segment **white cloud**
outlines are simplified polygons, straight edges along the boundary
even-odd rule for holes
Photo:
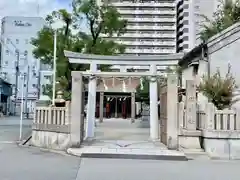
[[[67,5],[60,4],[57,0],[0,0],[0,19],[1,19],[5,16],[39,16],[44,17],[52,11],[58,9],[62,8],[66,8],[68,7],[63,7]]]

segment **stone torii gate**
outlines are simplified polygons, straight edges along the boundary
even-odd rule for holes
[[[88,86],[88,94],[87,115],[86,138],[94,138],[95,118],[96,96],[96,90],[97,86],[96,81],[96,76],[104,77],[112,77],[116,76],[121,77],[131,76],[135,77],[150,76],[150,139],[155,140],[159,139],[158,111],[158,100],[157,83],[156,79],[159,74],[157,72],[157,66],[172,66],[177,65],[179,60],[183,57],[183,54],[158,55],[154,56],[112,56],[94,55],[77,53],[69,51],[64,51],[65,55],[69,60],[70,63],[81,64],[90,64],[90,70],[87,72],[72,72],[73,85],[72,86],[72,110],[73,118],[77,117],[80,119],[81,115],[79,111],[81,112],[79,108],[80,104],[79,103],[83,100],[79,97],[80,89],[82,88],[80,80],[81,80],[82,76],[88,76],[90,80]],[[149,66],[149,72],[99,72],[97,68],[100,64],[111,65],[128,65],[132,66],[136,65],[141,66]],[[80,125],[78,127],[80,130]]]

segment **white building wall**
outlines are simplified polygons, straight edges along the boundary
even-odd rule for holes
[[[240,98],[240,75],[239,71],[240,63],[239,61],[240,53],[239,49],[240,45],[240,23],[237,23],[218,34],[209,39],[207,43],[208,47],[208,58],[210,65],[210,75],[212,75],[217,72],[218,69],[223,79],[226,75],[227,74],[229,65],[231,66],[231,73],[235,79],[238,87],[239,88],[235,90],[236,95],[233,99]],[[200,59],[199,64],[198,73],[197,77],[201,79],[202,75],[208,75],[208,62],[201,60],[201,58],[199,55],[198,59]],[[194,75],[190,75],[190,72],[192,72],[192,66],[183,70],[184,77],[182,78],[188,79],[192,79]],[[199,101],[206,101],[206,97],[205,99],[201,94],[198,98]],[[234,105],[235,107],[240,108],[240,101]]]
[[[23,75],[29,78],[28,84],[27,105],[29,110],[32,111],[35,106],[35,102],[38,97],[39,85],[39,76],[40,64],[39,60],[34,58],[32,52],[34,47],[31,43],[31,39],[37,35],[38,31],[44,26],[45,22],[43,18],[37,17],[9,17],[11,16],[2,18],[2,30],[1,35],[2,47],[1,52],[2,50],[1,65],[1,75],[6,78],[7,81],[13,84],[13,94],[15,94],[16,76],[17,52],[19,52],[19,70],[20,74],[18,80],[18,86],[17,101],[20,101],[22,94],[22,90],[25,99],[26,95],[26,86],[22,88],[24,81]],[[29,68],[29,75],[28,72],[28,66]],[[25,84],[27,82],[25,79]],[[11,99],[15,99],[14,97]]]

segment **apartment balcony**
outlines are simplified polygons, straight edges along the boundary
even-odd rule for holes
[[[124,37],[135,37],[139,38],[143,37],[156,38],[160,38],[158,37],[165,38],[175,38],[176,36],[176,34],[175,33],[171,34],[166,34],[162,33],[158,34],[156,33],[152,34],[148,33],[137,33],[135,34],[131,33],[127,34],[127,33],[122,36]],[[133,35],[130,35],[131,34]]]
[[[144,54],[142,53],[151,54],[161,54],[159,53],[168,54],[175,53],[175,49],[168,49],[170,50],[162,49],[126,49],[126,51],[124,52],[129,53],[137,54],[139,53]]]
[[[128,25],[126,28],[130,30],[139,30],[137,31],[144,30],[173,30],[177,29],[173,26],[158,26],[156,25],[154,26],[155,25],[151,26],[152,25],[146,26],[141,26],[137,25],[133,26],[132,25]]]
[[[145,14],[150,15],[171,15],[175,16],[176,12],[172,10],[163,10],[165,11],[157,10],[139,10],[123,9],[118,9],[118,12],[123,15],[124,14],[130,14],[141,15]]]
[[[171,34],[167,34],[161,33],[160,34],[154,33],[153,34],[149,33],[139,33],[135,32],[137,33],[126,33],[120,36],[117,36],[117,34],[115,34],[111,37],[107,37],[106,35],[101,35],[101,37],[114,40],[117,38],[119,39],[124,38],[176,38],[176,34],[175,33]]]
[[[176,38],[176,34],[175,33],[171,34],[167,34],[161,33],[162,34],[152,33],[154,34],[148,33],[139,33],[135,32],[137,33],[126,33],[120,36],[117,36],[116,34],[111,37],[110,38],[110,39],[114,38],[112,39],[120,38],[118,39],[125,38]],[[104,37],[107,38],[108,38],[106,35],[102,35],[103,39]]]
[[[149,46],[174,46],[176,45],[175,42],[171,42],[170,40],[170,42],[154,41],[122,41],[119,40],[115,41],[121,44],[124,44],[128,46],[146,46],[144,45]]]
[[[116,7],[169,7],[171,8],[176,6],[175,3],[161,2],[156,3],[154,2],[148,3],[150,2],[139,3],[123,2],[112,2],[111,4]]]
[[[141,22],[152,22],[159,23],[164,22],[175,23],[176,21],[176,19],[174,18],[166,18],[162,17],[164,18],[157,17],[159,18],[153,17],[155,18],[145,18],[147,17],[141,18],[132,18],[128,17],[130,18],[123,18],[125,19],[129,22],[136,22],[134,23]]]

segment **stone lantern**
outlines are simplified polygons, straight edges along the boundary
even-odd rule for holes
[[[57,96],[54,102],[55,102],[55,106],[58,107],[65,107],[65,102],[66,102],[63,98],[63,92],[62,91],[58,91],[57,94]]]

